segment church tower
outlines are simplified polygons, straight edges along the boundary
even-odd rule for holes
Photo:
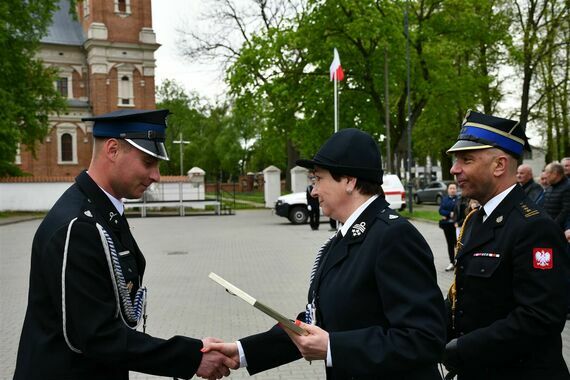
[[[154,86],[154,71],[155,65],[154,52],[159,46],[152,28],[151,0],[84,0],[78,4],[78,15],[86,38],[84,46],[90,86],[89,91],[93,114],[96,115],[126,108],[151,109],[155,107]]]
[[[60,0],[47,35],[42,41],[38,57],[48,66],[57,68],[59,75],[54,85],[67,100],[67,112],[49,117],[50,131],[44,142],[36,147],[36,159],[23,145],[15,161],[24,172],[30,173],[37,179],[48,177],[73,177],[88,167],[91,158],[93,141],[91,122],[81,122],[82,117],[102,114],[122,109],[155,109],[154,53],[159,47],[152,26],[151,0],[77,0],[76,18],[69,11],[69,0]]]

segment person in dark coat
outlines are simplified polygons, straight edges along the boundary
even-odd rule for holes
[[[560,228],[564,228],[567,219],[570,214],[570,180],[565,176],[563,166],[559,163],[554,162],[549,164],[545,167],[545,172],[549,186],[545,191],[542,206],[551,218],[553,218]]]
[[[251,375],[302,358],[322,361],[328,379],[436,380],[441,378],[437,366],[445,343],[445,322],[443,298],[437,284],[433,256],[427,243],[417,230],[388,205],[382,191],[382,172],[379,150],[373,138],[364,132],[351,128],[336,132],[321,148],[312,160],[298,160],[297,165],[314,169],[316,179],[312,194],[319,199],[323,213],[343,223],[342,228],[325,245],[313,268],[308,295],[307,309],[298,316],[298,324],[309,332],[307,336],[297,335],[277,325],[268,331],[241,339],[236,343],[209,345],[213,349],[219,349],[237,359],[239,351],[240,365],[245,366]]]
[[[28,304],[18,350],[14,380],[76,380],[128,380],[130,370],[154,375],[187,378],[197,375],[209,378],[219,378],[230,373],[227,367],[234,367],[238,364],[219,353],[201,353],[203,346],[214,339],[201,340],[182,336],[175,336],[169,339],[155,338],[136,329],[145,322],[146,287],[141,286],[146,265],[144,257],[130,231],[128,223],[123,214],[122,198],[140,198],[148,186],[159,180],[159,160],[168,159],[164,144],[167,110],[149,111],[128,110],[115,112],[84,120],[93,121],[94,151],[89,169],[78,175],[75,182],[57,201],[39,227],[33,239]]]
[[[443,197],[439,209],[439,213],[441,216],[439,223],[439,227],[443,230],[447,245],[449,264],[445,269],[445,271],[451,271],[454,267],[454,261],[456,240],[455,219],[456,219],[455,208],[458,201],[457,190],[457,185],[454,183],[450,183],[447,188],[447,195]]]
[[[320,208],[318,198],[313,197],[311,193],[312,193],[313,185],[308,185],[306,191],[306,196],[309,215],[309,223],[312,230],[318,230],[320,221]]]
[[[469,111],[465,118],[457,142],[448,152],[454,154],[455,162],[451,170],[464,195],[478,200],[482,207],[468,216],[459,240],[456,261],[455,279],[448,296],[449,315],[448,338],[443,363],[452,374],[457,374],[459,380],[518,379],[532,380],[553,379],[570,379],[570,375],[562,354],[561,334],[565,323],[567,296],[566,280],[569,264],[562,230],[530,199],[516,182],[517,161],[521,156],[528,141],[519,122]]]
[[[533,178],[533,174],[532,169],[528,164],[522,164],[518,166],[516,176],[518,184],[522,187],[526,194],[530,199],[536,203],[542,196],[544,190],[541,185],[535,182]]]

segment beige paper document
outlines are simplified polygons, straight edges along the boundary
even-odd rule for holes
[[[281,325],[300,335],[308,335],[308,332],[302,328],[296,325],[291,321],[280,313],[260,302],[242,290],[211,271],[208,277],[226,289],[230,294],[235,295],[277,321],[281,323]]]

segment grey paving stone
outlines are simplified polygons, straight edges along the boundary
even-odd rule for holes
[[[273,324],[272,320],[235,297],[231,296],[207,277],[211,270],[285,314],[293,317],[304,308],[309,274],[316,251],[330,234],[327,223],[323,223],[319,231],[311,231],[308,225],[296,226],[266,210],[239,211],[233,216],[156,217],[130,220],[133,232],[147,259],[145,283],[149,290],[147,333],[161,337],[168,337],[176,334],[197,337],[215,336],[225,340],[232,340],[268,329]],[[40,220],[0,226],[0,340],[0,379],[10,379],[13,374],[19,337],[26,307],[31,241]],[[434,251],[439,284],[444,294],[452,281],[452,273],[443,271],[448,260],[442,231],[433,223],[414,222]],[[317,380],[325,378],[323,362],[299,361],[253,376],[258,379],[308,379]],[[570,357],[570,330],[567,326],[563,333],[564,354],[568,364]],[[160,378],[132,372],[131,380],[152,380]],[[250,377],[245,370],[232,372],[231,378],[242,379]]]

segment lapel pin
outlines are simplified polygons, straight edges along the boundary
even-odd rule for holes
[[[352,229],[352,233],[353,237],[356,237],[361,235],[365,232],[366,226],[365,228],[366,224],[365,222],[360,222],[362,223],[353,225]]]
[[[389,217],[390,220],[395,219],[399,218],[398,217],[398,215],[390,214]]]
[[[92,212],[91,214],[90,210],[86,210],[85,212],[84,210],[84,215],[86,215],[88,217],[93,217]]]
[[[501,215],[502,216],[498,216],[496,220],[496,223],[501,223],[503,220],[503,216]]]

